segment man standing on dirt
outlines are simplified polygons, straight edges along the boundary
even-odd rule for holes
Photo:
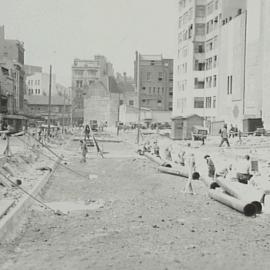
[[[207,167],[208,165],[208,177],[212,178],[213,180],[215,176],[215,170],[216,172],[215,166],[210,156],[211,155],[207,155],[203,158],[206,159]]]
[[[82,145],[80,145],[82,153],[82,158],[80,162],[83,163],[87,162],[86,161],[86,155],[88,151],[87,147],[86,142],[85,140],[80,140],[80,144]]]
[[[228,135],[227,126],[226,123],[221,131],[221,142],[219,146],[220,147],[222,146],[224,142],[226,142],[228,147],[230,147],[230,145],[228,139]]]

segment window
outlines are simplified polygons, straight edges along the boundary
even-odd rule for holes
[[[211,108],[211,104],[212,98],[210,97],[206,97],[205,104],[206,109],[207,108]]]
[[[157,92],[159,95],[160,91],[160,87],[157,88]]]
[[[217,10],[219,6],[219,0],[216,0],[215,3],[215,9]]]
[[[195,26],[195,31],[196,35],[205,35],[205,24],[203,24],[197,23]]]
[[[216,108],[216,96],[213,96],[213,108]]]
[[[201,5],[197,5],[196,8],[196,17],[203,18],[205,17],[205,6]]]
[[[161,81],[163,80],[163,72],[159,72],[158,76],[158,80]]]
[[[203,89],[205,87],[205,83],[204,80],[202,81],[197,78],[195,78],[194,81],[194,88],[197,89]]]
[[[214,4],[212,0],[209,4],[208,2],[207,9],[207,15],[209,15],[213,12],[214,8]]]
[[[119,104],[122,105],[124,104],[124,101],[122,100],[120,100]]]
[[[157,102],[158,104],[162,104],[162,100],[158,100]]]
[[[149,94],[151,94],[151,92],[152,88],[150,86],[149,88]]]
[[[232,94],[232,88],[233,84],[232,80],[232,76],[230,76],[230,94]]]
[[[151,79],[151,73],[149,72],[147,72],[147,81],[150,81]]]
[[[153,87],[153,92],[155,95],[155,87]]]
[[[213,78],[213,87],[216,87],[217,85],[217,75],[214,75]]]
[[[194,97],[194,108],[204,108],[204,97]]]
[[[129,104],[130,106],[134,106],[134,100],[129,100]]]
[[[233,83],[232,80],[233,80],[232,76],[228,76],[227,79],[227,92],[228,96],[230,94],[232,94]]]
[[[76,83],[76,87],[78,88],[82,88],[83,81],[81,80],[77,80]]]
[[[74,72],[76,76],[83,76],[83,70],[75,70]]]

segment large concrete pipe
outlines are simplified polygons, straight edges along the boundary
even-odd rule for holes
[[[159,172],[166,173],[168,174],[180,176],[188,178],[188,171],[184,166],[180,167],[180,166],[176,168],[171,168],[163,166],[160,166],[158,169]],[[201,179],[200,178],[200,174],[198,172],[194,172],[192,175],[192,179],[195,180]]]
[[[264,193],[265,192],[256,190],[254,187],[244,184],[242,184],[238,182],[233,182],[229,180],[226,180],[218,178],[216,181],[226,192],[238,199],[244,201],[251,203],[252,203],[257,206],[257,211],[259,214],[262,210],[262,207],[261,202],[263,202],[264,197]]]
[[[217,182],[216,182],[211,178],[207,176],[202,176],[204,177],[200,177],[200,180],[205,184],[207,188],[212,189],[214,189],[220,187]]]
[[[161,158],[151,154],[152,153],[144,153],[144,157],[145,156],[152,161],[161,166],[163,163],[164,165],[164,160],[161,159]]]
[[[212,190],[214,189],[210,190],[209,191],[209,196],[213,199],[238,211],[245,214],[247,216],[251,216],[255,215],[257,210],[255,205],[250,203],[246,203],[225,193],[218,189]]]

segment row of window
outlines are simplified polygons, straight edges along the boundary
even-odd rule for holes
[[[83,80],[76,80],[76,82],[75,86],[78,88],[82,88],[83,86]],[[88,83],[88,85],[90,85],[96,81],[94,80],[89,80]]]
[[[205,80],[200,79],[196,78],[194,78],[194,88],[197,89],[212,88],[217,87],[217,75],[212,75],[214,76],[207,76],[205,79]]]
[[[150,100],[148,99],[142,99],[143,106],[144,105],[150,105]],[[172,102],[169,102],[169,111],[172,111],[173,107],[171,106],[173,106]],[[162,100],[157,100],[157,104],[158,106],[162,106]]]
[[[189,29],[184,30],[178,34],[178,43],[181,44],[182,42],[192,38],[193,32],[193,24],[192,24],[187,28]]]
[[[134,106],[134,100],[129,100],[128,103],[129,106]],[[120,105],[123,105],[124,103],[124,101],[122,100],[120,100]]]
[[[33,93],[37,94],[40,94],[41,93],[40,89],[28,89],[28,94],[30,95],[31,94],[35,94]]]
[[[193,0],[180,0],[179,3],[179,9],[180,11],[186,7],[187,5],[191,4]]]
[[[157,79],[158,81],[162,81],[166,78],[165,77],[163,72],[158,72],[158,76]],[[153,80],[153,76],[151,75],[154,75],[150,72],[147,72],[146,75],[146,79],[147,81],[151,81]],[[169,75],[169,81],[173,82],[173,72],[170,72]]]
[[[217,48],[218,46],[218,36],[213,37],[215,38],[210,39],[205,42],[205,51],[208,52],[213,50]]]
[[[209,20],[206,24],[206,34],[208,34],[215,30],[216,30],[219,25],[219,21],[221,21],[221,16],[222,16],[220,13],[219,17],[217,16],[213,19]]]
[[[75,70],[73,71],[75,76],[83,76],[84,74],[88,76],[96,76],[97,74],[97,70],[85,70],[87,71],[83,70]]]
[[[180,28],[185,25],[190,21],[193,19],[193,8],[191,8],[186,12],[185,12],[183,16],[179,17],[178,27]]]
[[[148,93],[151,94],[164,94],[166,89],[167,88],[161,87],[163,88],[159,87],[148,87]],[[169,94],[170,96],[173,90],[173,87],[170,87],[169,90]],[[144,86],[143,85],[142,90],[146,90],[146,87]]]
[[[183,63],[183,64],[177,66],[178,73],[187,73],[187,69],[188,71],[187,67],[187,63]]]
[[[212,96],[214,97],[194,97],[194,108],[216,108],[216,96]]]
[[[31,86],[36,85],[40,85],[40,80],[28,80],[28,85]]]
[[[214,0],[216,1],[212,1],[207,4],[206,8],[207,16],[211,15],[213,12],[219,8],[219,0]]]

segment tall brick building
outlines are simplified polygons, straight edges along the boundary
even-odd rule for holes
[[[161,55],[139,55],[135,61],[134,66],[136,87],[140,92],[140,103],[141,107],[148,108],[153,110],[162,111],[172,111],[173,107],[172,100],[173,102],[173,59],[166,59]],[[137,80],[138,60],[139,62],[139,79],[140,83],[138,88],[137,84]]]

